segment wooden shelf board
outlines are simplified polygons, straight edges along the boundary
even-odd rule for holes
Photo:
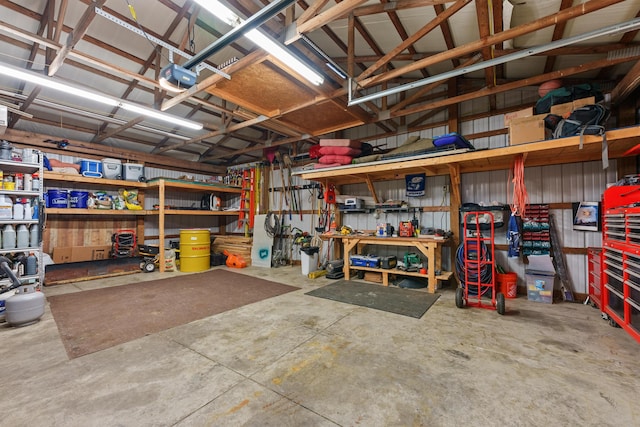
[[[101,178],[97,178],[85,177],[81,175],[66,174],[55,172],[45,171],[44,176],[45,181],[73,182],[75,183],[117,186],[125,188],[146,188],[148,183],[134,181],[116,180]]]
[[[46,208],[46,214],[80,215],[100,215],[133,216],[150,215],[157,214],[157,211],[149,210],[124,210],[102,209],[93,209],[71,208]]]
[[[403,179],[405,174],[418,173],[425,173],[429,176],[449,175],[451,166],[459,165],[460,173],[469,173],[510,169],[516,156],[521,154],[526,155],[525,166],[529,167],[602,160],[602,137],[589,135],[583,137],[583,149],[579,149],[580,141],[579,136],[530,143],[485,150],[479,150],[463,153],[423,158],[417,157],[357,165],[352,165],[309,171],[301,171],[293,173],[306,180],[329,181],[338,185],[361,182],[365,182],[367,177],[373,181]],[[627,127],[606,132],[607,142],[609,149],[609,158],[613,159],[622,157],[626,151],[640,143],[640,127]]]
[[[177,181],[164,179],[155,179],[147,183],[147,187],[158,187],[163,180],[165,188],[170,189],[200,192],[225,193],[235,193],[240,194],[243,190],[239,187],[233,187],[220,184],[220,185],[201,182],[190,182],[181,180]]]
[[[427,278],[427,274],[423,274],[418,272],[411,272],[400,270],[396,268],[390,269],[374,268],[370,267],[352,266],[352,265],[348,267],[354,270],[358,270],[383,273],[419,277],[423,278]],[[436,279],[441,280],[449,280],[453,273],[453,272],[442,271],[441,274],[436,276]]]
[[[238,211],[218,211],[196,210],[187,210],[171,209],[164,211],[165,215],[186,215],[209,216],[238,216]]]

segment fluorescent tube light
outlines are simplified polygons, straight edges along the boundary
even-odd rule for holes
[[[11,66],[0,64],[0,74],[59,91],[104,104],[114,107],[118,107],[141,115],[150,117],[164,121],[175,125],[189,128],[195,130],[200,130],[204,126],[200,123],[196,122],[158,111],[148,107],[134,104],[90,90],[66,83],[59,82],[49,78]]]
[[[300,75],[315,85],[323,84],[324,78],[287,50],[282,44],[277,42],[261,31],[257,29],[253,29],[244,35],[259,47],[263,49]],[[199,5],[229,25],[233,27],[239,26],[243,21],[239,16],[217,0],[194,0]]]
[[[122,109],[136,113],[141,115],[150,117],[183,127],[189,128],[195,130],[199,130],[203,128],[203,124],[189,120],[170,115],[147,107],[125,102],[121,102],[117,105]]]
[[[0,64],[0,73],[9,77],[15,78],[63,92],[87,99],[92,100],[112,106],[117,106],[118,102],[114,99],[86,90],[55,81],[49,78],[44,77],[37,74]]]
[[[295,57],[281,45],[263,33],[256,29],[246,32],[245,36],[255,43],[255,44],[271,54],[280,61],[315,85],[320,85],[324,81],[323,77],[314,71],[305,64]]]

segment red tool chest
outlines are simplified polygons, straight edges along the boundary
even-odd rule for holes
[[[611,326],[619,325],[640,343],[640,185],[622,185],[608,188],[604,193],[603,202],[604,217],[603,222],[602,301],[602,310],[608,317]]]

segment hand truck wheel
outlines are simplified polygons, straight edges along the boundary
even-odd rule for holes
[[[461,308],[463,308],[464,304],[464,291],[461,287],[457,287],[456,292],[455,299],[456,307]]]
[[[503,293],[498,293],[496,299],[496,307],[498,314],[503,315],[504,315],[506,310],[505,305],[505,297]]]
[[[149,273],[153,272],[155,269],[155,264],[153,260],[146,262],[144,266],[144,272]]]

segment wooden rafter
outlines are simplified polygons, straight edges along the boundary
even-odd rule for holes
[[[613,59],[604,59],[557,71],[505,84],[491,88],[486,88],[466,94],[448,98],[443,100],[411,107],[396,112],[395,115],[407,115],[429,110],[447,105],[459,103],[481,97],[488,96],[492,94],[501,93],[528,86],[540,84],[548,80],[577,74],[592,70],[596,70],[604,66],[619,64],[640,59],[640,54],[632,56]]]
[[[562,39],[566,29],[567,21],[563,21],[555,25],[552,37],[552,41],[554,41]],[[547,58],[544,69],[544,73],[547,73],[553,71],[556,61],[556,56],[550,55]],[[561,11],[567,9],[573,5],[573,0],[562,0],[559,10]]]
[[[96,15],[95,10],[96,7],[101,8],[107,0],[95,0],[86,8],[84,13],[73,30],[69,35],[67,40],[50,65],[48,72],[49,76],[53,76],[64,62],[68,55],[69,51],[71,51],[78,42],[83,38]]]
[[[357,77],[356,81],[361,82],[383,66],[387,64],[397,55],[439,26],[443,22],[449,18],[472,0],[458,0],[456,4],[447,9],[444,13],[440,14],[437,18],[425,24],[422,28],[402,42],[388,53],[382,56],[371,66]]]
[[[481,39],[485,39],[493,34],[491,22],[493,9],[490,7],[489,0],[475,0],[476,11],[479,33]],[[485,79],[485,85],[488,87],[493,87],[496,83],[496,76],[495,67],[489,67],[484,69]],[[493,59],[493,45],[486,45],[481,50],[484,62]],[[491,110],[496,110],[496,100],[494,95],[489,97],[489,105]]]
[[[443,61],[469,54],[481,49],[486,46],[492,45],[554,25],[560,22],[575,18],[604,8],[613,4],[619,3],[622,0],[591,0],[583,4],[569,8],[559,12],[502,32],[480,40],[475,41],[415,62],[406,66],[360,81],[359,84],[364,87],[373,86],[427,66],[439,63]]]
[[[285,44],[289,44],[297,40],[302,34],[311,32],[322,27],[348,13],[362,3],[366,2],[366,0],[345,0],[327,10],[316,15],[312,18],[300,24],[296,22],[294,23],[295,29],[292,35],[285,40]]]

